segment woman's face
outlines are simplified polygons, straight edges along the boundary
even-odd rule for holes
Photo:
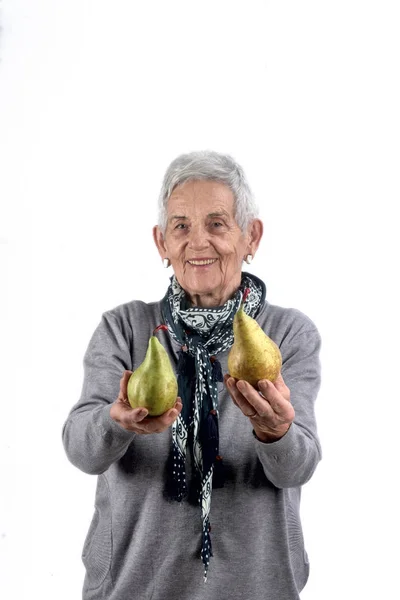
[[[153,235],[161,257],[169,258],[178,281],[189,297],[193,305],[202,306],[220,306],[234,294],[240,285],[242,261],[248,253],[254,255],[262,235],[262,224],[260,220],[255,219],[244,236],[234,218],[234,197],[229,187],[219,182],[207,180],[197,180],[187,182],[175,188],[168,201],[167,228],[164,237],[158,227],[154,227]]]

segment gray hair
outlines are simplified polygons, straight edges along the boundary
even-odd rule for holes
[[[159,210],[158,223],[161,230],[165,235],[167,223],[167,206],[168,200],[175,187],[189,180],[213,180],[225,184],[231,189],[234,199],[234,212],[235,220],[244,233],[252,220],[258,216],[258,208],[242,167],[230,155],[218,153],[210,150],[205,150],[182,154],[174,159],[165,173],[159,198]]]

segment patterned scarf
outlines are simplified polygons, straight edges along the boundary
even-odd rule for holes
[[[205,581],[212,551],[210,532],[210,513],[212,488],[223,486],[223,471],[222,458],[219,454],[218,414],[218,396],[217,381],[223,381],[221,366],[215,355],[229,349],[233,344],[233,318],[240,306],[245,288],[251,288],[244,305],[245,313],[255,318],[263,305],[265,296],[265,284],[252,274],[243,272],[240,286],[236,294],[223,305],[215,308],[205,308],[190,306],[184,290],[173,275],[167,292],[162,302],[163,317],[170,334],[181,346],[177,370],[178,393],[182,400],[183,408],[177,419],[172,426],[172,445],[168,471],[168,494],[180,502],[187,494],[185,467],[187,448],[190,439],[198,501],[201,507],[202,529],[202,543],[201,556],[204,566]]]

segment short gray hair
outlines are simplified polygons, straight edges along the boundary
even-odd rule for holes
[[[228,154],[223,154],[208,150],[204,150],[179,155],[169,166],[165,173],[159,198],[159,208],[158,223],[161,230],[165,235],[167,223],[167,206],[168,200],[175,187],[189,180],[213,180],[227,185],[232,191],[234,198],[234,214],[236,222],[244,233],[252,220],[258,216],[258,208],[242,167]]]

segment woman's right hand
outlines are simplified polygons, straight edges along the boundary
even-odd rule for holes
[[[178,416],[182,409],[182,402],[180,397],[178,397],[174,407],[158,417],[150,417],[146,418],[148,414],[148,410],[144,408],[137,408],[133,409],[129,403],[127,395],[127,387],[128,381],[133,371],[125,370],[123,376],[120,381],[120,391],[117,399],[111,406],[110,415],[112,419],[125,429],[140,434],[145,434],[160,433],[169,428]]]

